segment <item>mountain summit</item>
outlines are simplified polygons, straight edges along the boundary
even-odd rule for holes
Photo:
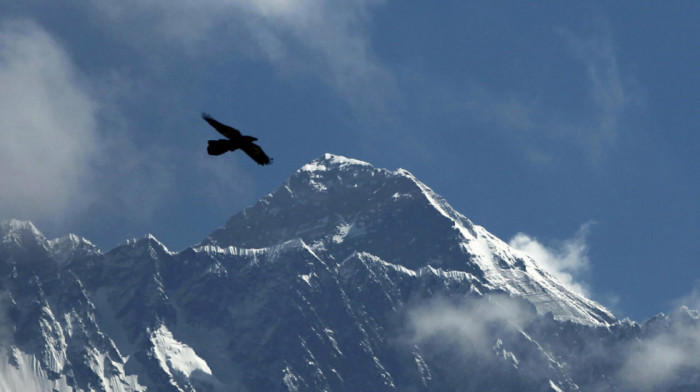
[[[684,391],[700,389],[696,339],[700,330],[700,314],[688,309],[638,325],[628,320],[618,321],[604,308],[565,287],[527,255],[515,250],[451,208],[446,202],[406,170],[388,171],[357,160],[327,154],[297,170],[279,189],[237,214],[198,245],[174,253],[150,234],[105,252],[74,234],[50,241],[31,223],[14,220],[0,223],[0,391],[211,392],[284,391],[526,391]],[[659,367],[655,358],[668,347],[674,358]]]
[[[527,299],[543,314],[550,311],[556,319],[596,325],[606,325],[615,321],[614,316],[602,306],[569,289],[540,266],[528,255],[514,249],[456,211],[441,197],[407,171],[402,169],[391,171],[375,168],[366,162],[331,154],[326,154],[301,168],[278,189],[231,218],[224,227],[213,232],[202,244],[224,247],[262,248],[299,238],[320,256],[339,263],[355,253],[369,253],[388,263],[417,271],[430,269],[459,274],[473,283],[473,288],[481,294],[501,292]]]

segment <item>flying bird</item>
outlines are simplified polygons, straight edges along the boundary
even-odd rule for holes
[[[255,137],[242,135],[240,131],[234,128],[219,122],[208,114],[204,113],[202,115],[203,119],[227,139],[209,140],[207,149],[208,155],[220,155],[226,152],[240,149],[256,162],[261,165],[267,165],[271,163],[273,159],[267,156],[260,146],[252,142],[259,140]]]

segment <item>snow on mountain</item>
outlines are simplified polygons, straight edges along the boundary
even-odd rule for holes
[[[162,369],[171,376],[176,375],[180,375],[186,378],[191,377],[193,373],[198,372],[211,376],[211,370],[205,361],[197,355],[193,349],[185,344],[174,339],[172,334],[165,325],[160,325],[157,330],[151,332],[150,338],[153,345],[153,351],[160,364]]]
[[[15,219],[0,222],[0,232],[2,235],[2,242],[7,243],[12,242],[21,243],[23,238],[34,239],[44,239],[43,234],[41,234],[34,224],[28,221],[23,221]]]
[[[451,208],[447,202],[405,170],[387,171],[357,160],[327,154],[300,169],[277,190],[235,216],[198,245],[174,253],[150,234],[104,252],[76,235],[48,241],[30,222],[0,222],[0,391],[305,391],[369,390],[374,391],[479,391],[483,390],[576,391],[694,390],[700,388],[700,363],[694,360],[700,317],[688,310],[658,317],[641,326],[628,320],[618,321],[603,307],[569,290],[526,255],[515,250]],[[669,366],[654,366],[654,356],[673,352]],[[642,379],[631,376],[640,371],[647,375]]]

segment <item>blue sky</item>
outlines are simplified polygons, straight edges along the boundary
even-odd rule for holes
[[[555,2],[452,2],[434,3],[367,0],[344,2],[263,0],[79,1],[0,1],[0,218],[30,219],[50,238],[74,231],[108,250],[126,239],[152,233],[173,250],[197,243],[235,213],[278,187],[295,169],[327,152],[354,157],[388,169],[406,168],[448,200],[453,207],[507,242],[536,254],[563,280],[612,309],[619,316],[641,321],[688,300],[699,302],[696,287],[700,274],[700,159],[700,49],[698,45],[700,4],[694,1],[656,2],[586,2],[582,4]],[[260,168],[240,153],[213,158],[205,154],[206,139],[217,137],[199,116],[202,110],[255,136],[276,162]]]

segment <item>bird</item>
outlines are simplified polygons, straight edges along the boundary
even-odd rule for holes
[[[272,163],[273,159],[269,157],[262,149],[262,148],[253,142],[259,140],[252,136],[242,135],[240,131],[234,128],[219,122],[210,115],[206,113],[202,113],[202,118],[218,132],[228,139],[208,140],[207,154],[217,156],[229,151],[233,151],[240,149],[256,162],[260,165],[267,165]]]

